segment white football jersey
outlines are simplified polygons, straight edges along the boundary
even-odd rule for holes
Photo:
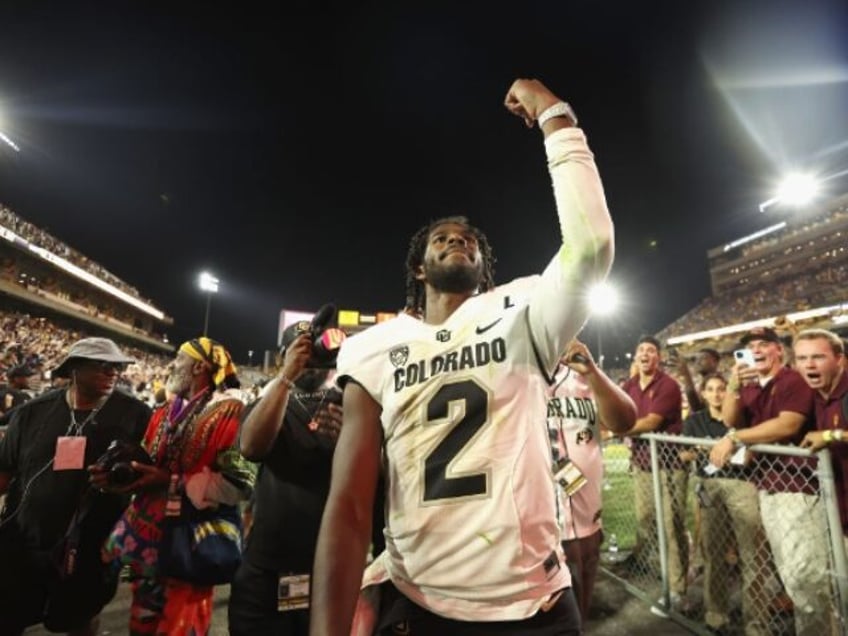
[[[586,319],[585,291],[608,274],[613,246],[612,227],[594,159],[581,129],[565,128],[546,136],[545,146],[563,244],[541,275],[522,278],[466,300],[440,325],[431,325],[404,314],[355,335],[344,342],[337,362],[340,384],[351,379],[361,385],[380,406],[387,474],[386,551],[368,567],[364,585],[390,578],[400,591],[416,603],[442,616],[465,621],[516,621],[534,615],[551,594],[571,584],[562,552],[546,419],[546,387],[568,342],[578,333]]]
[[[550,390],[547,405],[547,421],[553,455],[554,464],[562,465],[566,459],[571,461],[586,481],[572,480],[571,485],[578,483],[579,487],[570,493],[557,483],[562,502],[560,520],[562,527],[562,540],[569,540],[590,536],[601,529],[602,491],[604,472],[598,409],[590,388],[580,374],[563,366]]]
[[[547,384],[531,333],[528,305],[533,295],[543,298],[562,282],[556,280],[561,268],[552,263],[543,275],[524,278],[467,300],[441,325],[430,325],[404,314],[347,339],[338,358],[338,375],[344,381],[350,378],[365,388],[381,406],[388,474],[386,551],[373,569],[387,572],[395,585],[415,602],[441,615],[460,620],[511,620],[533,615],[549,594],[571,584],[561,551],[556,489],[552,478],[550,448],[547,437],[545,391]],[[561,351],[563,341],[551,346]]]

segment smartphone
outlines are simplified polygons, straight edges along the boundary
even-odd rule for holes
[[[754,366],[755,362],[753,352],[748,349],[738,349],[734,351],[734,358],[738,364],[740,362],[747,364],[749,366]]]

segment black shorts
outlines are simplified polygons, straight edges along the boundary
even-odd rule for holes
[[[49,553],[40,553],[18,548],[13,555],[8,546],[0,546],[0,558],[3,564],[0,574],[0,636],[19,633],[29,626],[42,623],[49,631],[66,632],[81,628],[100,613],[101,609],[114,597],[119,579],[116,573],[102,564],[98,553],[97,558],[78,559],[76,572],[67,579],[61,579]]]
[[[309,628],[309,609],[279,612],[277,599],[279,574],[276,570],[263,569],[253,564],[247,559],[243,559],[232,581],[228,606],[228,625],[231,636],[308,636]]]
[[[474,622],[458,621],[441,617],[415,604],[400,592],[391,582],[387,581],[380,586],[380,612],[379,625],[376,633],[380,636],[389,636],[396,635],[413,636],[437,634],[441,636],[581,636],[582,630],[579,610],[571,588],[564,589],[560,597],[554,605],[546,611],[541,610],[531,617],[517,621]]]

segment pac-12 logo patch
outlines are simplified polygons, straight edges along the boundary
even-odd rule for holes
[[[444,329],[436,332],[436,337],[437,341],[441,342],[445,342],[449,341],[451,337],[451,331]]]
[[[585,444],[591,442],[594,436],[593,432],[591,428],[585,428],[577,433],[576,438],[576,442],[579,444]]]
[[[397,368],[405,365],[409,356],[409,347],[404,345],[393,348],[389,353],[390,362]]]

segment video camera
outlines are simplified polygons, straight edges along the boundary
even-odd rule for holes
[[[337,356],[342,343],[346,339],[346,334],[336,326],[337,311],[334,304],[324,304],[316,313],[311,321],[299,321],[287,327],[283,332],[280,354],[284,355],[286,350],[296,338],[305,333],[310,334],[313,343],[312,354],[306,365],[306,368],[315,369],[326,369],[335,368]]]
[[[107,472],[107,481],[110,486],[125,486],[130,484],[141,476],[139,472],[132,468],[131,462],[135,461],[143,464],[152,465],[153,461],[143,447],[136,443],[118,440],[113,440],[103,454],[94,464],[99,468]]]

